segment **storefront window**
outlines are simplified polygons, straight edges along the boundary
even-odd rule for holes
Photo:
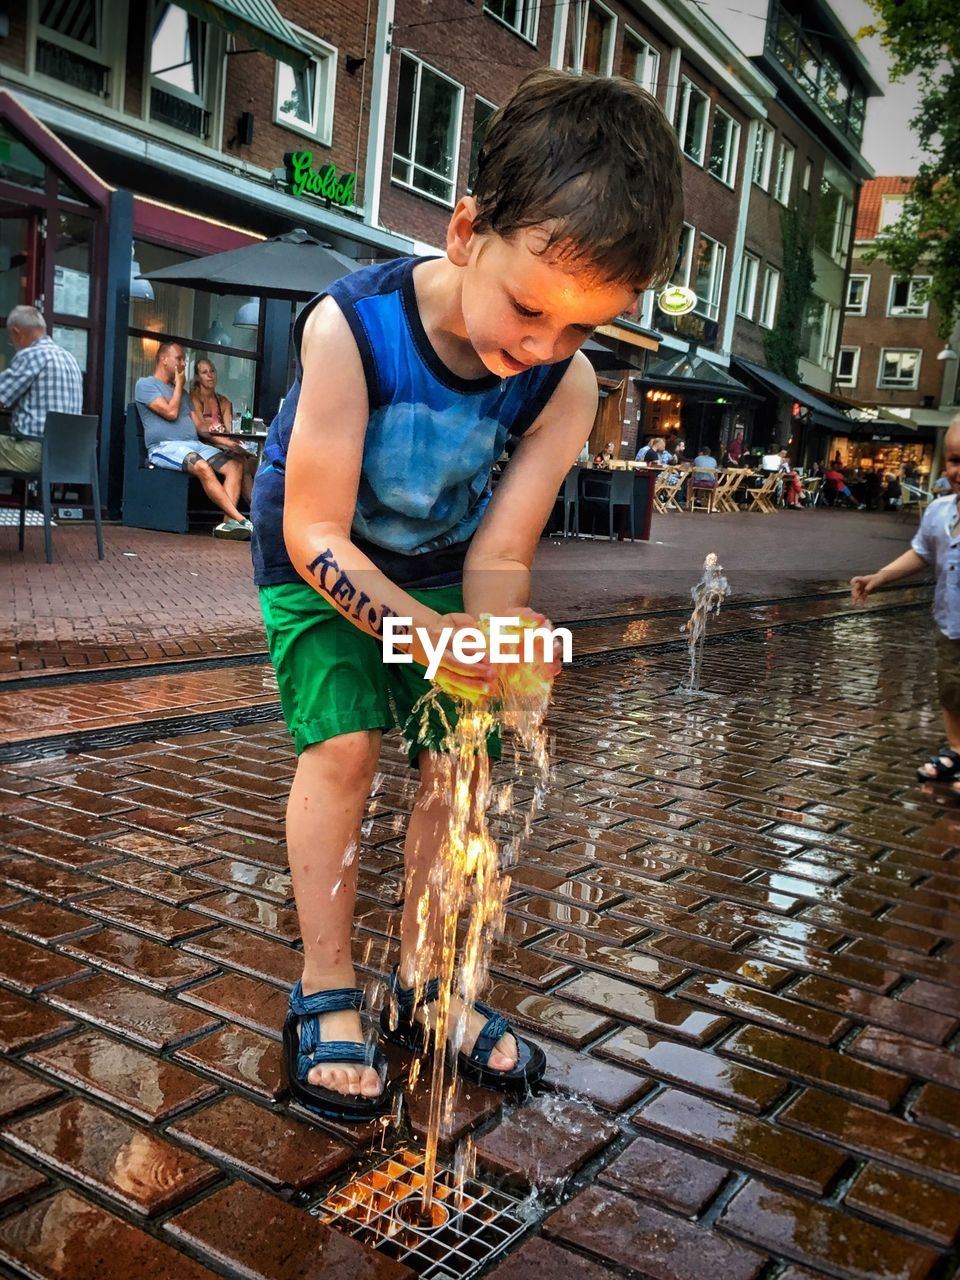
[[[87,373],[88,347],[88,331],[84,329],[61,325],[53,325],[51,334],[53,341],[73,354],[83,372]]]
[[[46,168],[42,159],[4,127],[0,124],[0,180],[35,191],[44,191],[46,186]]]
[[[161,340],[176,340],[183,345],[187,358],[188,387],[196,360],[202,356],[211,359],[218,372],[217,391],[230,399],[238,411],[246,405],[254,409],[259,357],[258,330],[234,324],[240,309],[247,298],[214,294],[177,285],[153,282],[154,300],[131,298],[129,310],[129,334],[127,372],[127,398],[132,400],[136,379],[153,374],[158,346]],[[187,259],[188,255],[138,240],[134,247],[134,256],[143,274]]]
[[[90,314],[91,259],[94,224],[92,219],[61,211],[58,216],[59,230],[54,253],[54,311],[58,314],[89,318]]]

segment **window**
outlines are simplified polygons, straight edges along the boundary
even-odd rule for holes
[[[877,384],[878,388],[905,389],[915,389],[918,385],[921,351],[917,349],[890,349],[881,349]]]
[[[302,73],[285,64],[278,62],[275,89],[274,122],[303,133],[326,145],[331,143],[337,56],[335,49],[320,42],[307,32],[294,28],[301,40],[315,55]]]
[[[854,387],[858,380],[860,353],[860,347],[842,347],[839,352],[836,375],[836,386]]]
[[[709,161],[709,172],[725,184],[731,187],[735,184],[741,127],[738,123],[719,107],[714,111],[714,122]]]
[[[566,69],[600,75],[612,74],[616,27],[616,20],[612,12],[593,0],[573,0],[568,17],[564,65]]]
[[[778,153],[775,182],[773,195],[781,203],[785,205],[790,204],[795,154],[795,148],[785,140],[781,140]]]
[[[693,287],[697,295],[696,312],[713,320],[717,319],[719,315],[722,280],[726,250],[724,246],[710,237],[701,234],[697,245],[696,258],[696,272]]]
[[[625,34],[619,74],[625,78],[633,80],[656,97],[659,72],[660,56],[659,52],[642,39],[628,30]]]
[[[742,261],[739,286],[737,309],[738,314],[749,320],[753,320],[759,269],[759,259],[753,255],[745,253]]]
[[[472,190],[476,180],[479,154],[489,121],[497,109],[494,105],[477,96],[474,105],[468,183],[468,187]]]
[[[40,0],[37,15],[38,24],[35,49],[35,66],[37,72],[99,97],[107,97],[110,89],[109,79],[110,61],[103,18],[103,0],[77,0],[69,5],[60,0]]]
[[[804,164],[802,179],[802,189],[806,192],[810,192],[813,165],[812,160],[808,158]]]
[[[850,315],[865,315],[869,296],[870,280],[870,275],[852,275],[848,278],[845,308]]]
[[[671,283],[686,287],[690,284],[695,236],[695,230],[692,225],[684,223],[682,227],[677,260],[671,278]]]
[[[819,347],[815,353],[816,363],[827,369],[831,369],[833,365],[839,326],[839,309],[824,301],[822,308],[821,331]]]
[[[401,54],[392,170],[392,177],[395,182],[450,205],[454,204],[463,92],[462,87],[407,53]]]
[[[759,324],[768,329],[773,329],[775,324],[780,283],[780,271],[769,266],[764,268],[761,293],[760,310],[758,320]]]
[[[889,317],[928,317],[929,303],[925,295],[931,281],[930,276],[918,276],[910,278],[891,278],[887,312]]]
[[[518,34],[532,43],[536,43],[539,5],[537,0],[485,0],[483,7],[484,11],[505,24]]]
[[[753,181],[764,190],[769,190],[772,162],[774,139],[774,131],[771,127],[761,124],[758,128],[754,158]]]
[[[821,183],[820,196],[816,212],[815,243],[838,264],[845,266],[852,226],[853,203],[825,176]]]
[[[152,38],[150,53],[150,115],[152,120],[204,139],[209,135],[210,113],[208,109],[209,74],[208,25],[176,5],[157,0],[153,8]]]
[[[878,230],[884,230],[891,227],[898,222],[903,214],[906,196],[883,196],[881,200],[881,210]]]
[[[683,77],[679,103],[677,132],[684,155],[700,166],[704,164],[706,137],[710,103],[708,96],[685,77]]]

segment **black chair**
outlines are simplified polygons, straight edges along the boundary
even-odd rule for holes
[[[614,537],[614,507],[626,507],[628,513],[627,522],[631,541],[635,541],[634,512],[634,477],[631,471],[608,471],[596,470],[582,472],[580,498],[584,503],[606,504],[608,519],[608,536],[611,541]]]
[[[571,530],[575,535],[579,535],[579,483],[580,467],[574,466],[569,470],[564,479],[563,487],[557,496],[556,503],[562,505],[563,511],[563,538],[567,539]]]
[[[42,443],[40,472],[29,474],[6,471],[20,482],[21,494],[18,544],[20,551],[24,551],[26,513],[30,483],[38,484],[40,506],[43,514],[46,563],[53,563],[51,485],[82,485],[91,487],[98,556],[99,561],[104,558],[97,459],[97,440],[99,421],[98,416],[47,412]]]

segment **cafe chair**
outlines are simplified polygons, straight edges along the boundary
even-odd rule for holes
[[[633,505],[634,493],[634,474],[630,471],[615,472],[595,470],[583,472],[580,496],[582,502],[607,505],[608,535],[611,542],[614,537],[614,508],[625,507],[627,511],[627,525],[631,542],[635,540],[634,511]]]
[[[557,496],[556,503],[562,505],[563,511],[563,536],[566,540],[572,530],[574,536],[579,536],[579,485],[580,467],[574,466],[566,474],[562,488]]]
[[[97,458],[97,440],[99,421],[98,416],[47,412],[42,443],[41,466],[39,473],[27,474],[10,472],[21,484],[21,501],[19,517],[19,551],[24,551],[27,502],[31,482],[38,485],[40,506],[43,516],[46,563],[53,563],[51,485],[83,485],[91,488],[98,558],[104,560]]]
[[[688,511],[704,510],[709,514],[714,513],[715,509],[717,482],[716,476],[707,477],[692,471],[688,477],[686,506]]]
[[[758,489],[748,490],[748,511],[758,511],[764,514],[776,514],[775,498],[780,478],[777,472],[770,472]]]

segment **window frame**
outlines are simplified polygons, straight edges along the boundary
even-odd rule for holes
[[[735,189],[738,169],[741,133],[741,125],[737,120],[717,104],[714,108],[710,150],[706,165],[707,173],[731,189]],[[720,174],[713,170],[714,145],[721,122],[721,117],[725,124],[726,141]]]
[[[757,322],[763,328],[771,330],[775,327],[782,275],[780,270],[767,264],[763,271],[759,311]]]
[[[911,304],[910,300],[915,285],[922,281],[928,285],[932,280],[931,275],[918,275],[907,277],[900,277],[893,275],[890,279],[888,290],[886,314],[888,318],[905,318],[914,319],[927,318],[929,314],[929,295],[923,303]],[[905,282],[908,287],[908,301],[903,307],[894,306],[894,296],[897,285]]]
[[[752,182],[762,190],[769,193],[772,170],[772,163],[776,132],[772,126],[761,123],[758,128],[753,161]],[[758,168],[763,169],[760,177],[757,172]]]
[[[801,189],[809,194],[811,185],[813,168],[813,162],[811,158],[807,157],[804,164],[801,181]]]
[[[878,233],[885,231],[896,225],[903,216],[906,205],[906,194],[889,193],[882,195],[878,223]],[[895,218],[890,219],[887,214],[887,208],[894,206],[899,210]]]
[[[490,6],[489,0],[484,0],[482,12],[506,28],[524,41],[536,47],[538,38],[540,10],[540,0],[517,0],[518,7],[527,10],[530,16],[530,20],[528,24],[533,29],[528,31],[514,25],[501,15],[493,11]]]
[[[570,69],[579,75],[585,73],[583,67],[590,13],[591,9],[599,10],[605,16],[607,40],[603,60],[607,66],[601,66],[597,74],[604,76],[613,75],[617,38],[617,14],[598,0],[573,0],[568,12],[568,21],[573,20],[571,42],[573,57]]]
[[[40,20],[40,0],[28,0],[26,25],[27,73],[29,78],[37,77],[42,85],[56,85],[59,97],[82,104],[88,109],[94,103],[100,102],[114,110],[122,110],[126,79],[126,53],[129,6],[114,6],[110,0],[99,0],[101,23],[100,39],[96,49],[42,24]],[[75,84],[43,72],[37,68],[37,39],[43,40],[89,61],[103,66],[107,74],[107,91],[103,96],[94,94]]]
[[[777,158],[776,172],[773,182],[773,196],[783,207],[788,207],[791,201],[792,187],[796,155],[796,147],[785,138],[781,138]],[[789,157],[789,164],[783,163]]]
[[[157,80],[150,70],[152,54],[152,34],[155,9],[159,0],[151,0],[148,10],[145,35],[144,70],[141,119],[161,136],[169,140],[176,139],[180,145],[198,146],[209,150],[222,151],[223,90],[226,70],[225,47],[225,34],[215,24],[197,19],[205,29],[204,74],[205,79],[203,99],[163,80]],[[203,137],[154,117],[152,113],[152,92],[154,88],[204,110],[210,119],[207,136]],[[178,8],[177,0],[171,0]]]
[[[676,128],[676,134],[683,156],[702,169],[706,166],[707,150],[706,145],[710,122],[710,109],[711,101],[709,95],[687,76],[681,75],[681,89],[678,99],[678,112]],[[706,104],[700,141],[700,154],[699,159],[686,150],[685,141],[690,112],[690,101],[694,93]]]
[[[475,156],[473,147],[476,130],[476,112],[477,104],[481,103],[490,109],[490,113],[487,117],[487,121],[500,108],[495,104],[491,102],[478,93],[475,92],[471,125],[470,154],[468,165],[468,190],[472,190],[476,175],[474,170],[479,154],[479,146]]]
[[[877,389],[894,390],[916,390],[918,386],[923,354],[922,348],[912,348],[890,347],[884,346],[880,348],[878,362],[876,383]],[[908,383],[901,381],[890,382],[884,379],[883,369],[885,358],[891,354],[904,355],[917,355],[912,381]]]
[[[872,278],[870,274],[858,273],[852,273],[848,276],[845,294],[844,313],[851,316],[866,316]],[[859,307],[854,307],[850,301],[850,287],[856,281],[864,282],[863,296]]]
[[[391,153],[390,172],[392,183],[425,199],[431,200],[448,208],[455,207],[460,164],[465,86],[437,69],[415,54],[401,49],[398,64],[398,90],[402,63],[405,58],[417,65],[413,100],[411,111],[411,139],[414,150],[416,146],[420,104],[420,91],[423,69],[454,86],[457,91],[455,138],[452,175],[449,179],[444,175],[418,164],[412,156],[408,159],[397,155],[397,133],[398,113],[395,108],[394,123],[394,135]],[[441,181],[450,183],[450,199],[445,198],[417,187],[412,181],[399,178],[394,174],[394,167],[398,160],[408,167],[411,177],[416,169],[422,169]]]
[[[311,60],[319,70],[314,83],[313,98],[313,112],[317,124],[312,128],[300,121],[283,116],[280,112],[280,68],[287,65],[277,61],[275,65],[273,115],[273,124],[305,136],[325,147],[331,147],[332,140],[338,61],[338,49],[294,24],[288,24],[304,45],[317,53]],[[321,65],[325,69],[320,73]],[[321,96],[324,100],[321,108]]]
[[[841,346],[837,354],[835,377],[835,385],[851,388],[856,386],[859,379],[859,370],[861,355],[861,346]],[[848,353],[853,354],[852,369],[848,379],[842,373],[843,356]]]
[[[653,96],[657,97],[661,62],[661,52],[626,24],[624,24],[624,33],[621,54],[621,70],[623,65],[623,58],[627,50],[628,42],[641,46],[644,51],[644,60],[646,67],[653,63],[652,83],[648,83],[634,74],[630,78]]]
[[[669,283],[689,288],[693,262],[693,256],[697,235],[695,225],[683,221],[681,228],[680,242],[678,248],[677,263]]]
[[[701,300],[698,292],[694,313],[712,321],[718,321],[722,304],[722,287],[726,261],[727,249],[726,245],[700,230],[698,240],[707,242],[712,246],[711,261],[709,276],[709,298]],[[697,268],[699,264],[699,244],[695,244],[693,267]]]
[[[742,256],[737,298],[736,311],[737,315],[749,321],[754,321],[757,298],[757,287],[760,275],[760,257],[745,250]],[[748,262],[752,267],[752,278],[749,285],[749,301],[748,306],[744,307],[744,298],[745,286],[748,276],[747,268]]]

